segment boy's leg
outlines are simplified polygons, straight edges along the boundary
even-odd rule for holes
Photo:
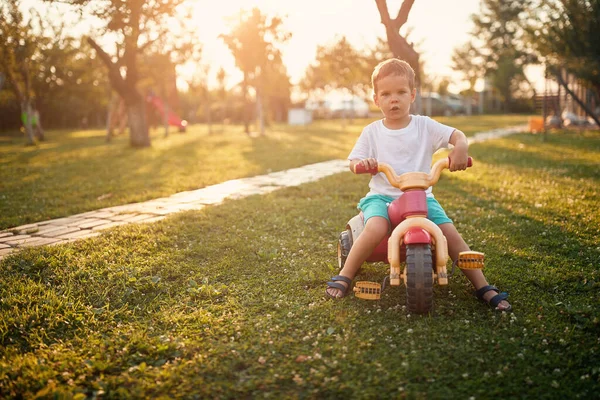
[[[447,240],[448,246],[448,251],[449,255],[454,262],[457,259],[460,252],[465,251],[469,251],[470,249],[455,227],[452,223],[444,223],[439,226]],[[476,290],[489,284],[481,270],[475,269],[477,270],[461,270],[474,286]],[[506,300],[502,300],[498,305],[498,310],[503,310],[508,309],[510,305]],[[487,302],[498,293],[494,291],[489,291],[484,294],[483,298]]]
[[[361,266],[372,253],[377,246],[385,237],[389,230],[389,221],[383,217],[375,216],[368,219],[362,232],[353,244],[343,267],[339,274],[348,278],[353,279]],[[333,297],[342,297],[343,293],[341,290],[332,287],[328,287],[326,292]],[[340,281],[338,282],[347,287],[346,283]]]

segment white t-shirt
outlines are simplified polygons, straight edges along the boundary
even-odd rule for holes
[[[386,128],[382,120],[375,121],[364,128],[347,160],[373,158],[390,165],[398,175],[408,172],[421,172],[430,173],[433,154],[438,150],[448,146],[451,135],[455,129],[440,123],[426,116],[411,115],[411,120],[406,128],[394,130]],[[398,198],[403,192],[389,184],[386,176],[382,173],[378,173],[371,178],[369,185],[370,191],[367,195],[380,194]],[[433,197],[431,186],[427,191],[427,196]]]

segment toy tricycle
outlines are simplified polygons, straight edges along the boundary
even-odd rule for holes
[[[402,280],[406,286],[407,305],[410,312],[419,313],[428,313],[433,305],[433,283],[436,278],[439,285],[448,285],[448,276],[446,266],[448,258],[447,242],[440,228],[427,218],[427,211],[426,189],[436,184],[443,169],[449,167],[450,159],[446,158],[436,162],[432,167],[430,175],[423,172],[409,172],[398,176],[389,164],[379,162],[376,168],[367,169],[361,164],[355,164],[354,172],[358,174],[383,172],[391,184],[403,191],[403,195],[388,205],[388,212],[393,232],[380,243],[366,261],[371,262],[384,262],[390,264],[389,285],[398,286]],[[338,243],[338,255],[339,269],[343,267],[352,245],[364,228],[364,218],[361,212],[349,221],[344,231],[340,235]],[[373,300],[379,299],[386,284],[387,276],[382,285],[376,282],[359,281],[355,283],[354,292],[356,297]],[[460,269],[483,269],[484,254],[472,251],[461,252],[456,263]],[[472,166],[472,160],[469,156],[468,167]]]

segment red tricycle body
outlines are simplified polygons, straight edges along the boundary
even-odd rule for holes
[[[376,170],[359,170],[355,173],[385,173],[391,184],[403,191],[402,195],[388,206],[388,214],[391,224],[391,234],[386,236],[367,259],[368,262],[384,262],[390,264],[389,284],[393,286],[400,285],[402,280],[407,288],[407,300],[409,311],[421,313],[430,312],[433,300],[433,283],[436,279],[439,285],[447,285],[448,281],[446,266],[448,258],[447,240],[438,226],[428,219],[426,189],[436,183],[442,170],[449,166],[449,158],[437,162],[432,168],[431,174],[412,172],[398,176],[389,165],[380,162]],[[343,267],[352,245],[362,232],[364,227],[364,218],[361,212],[349,221],[345,230],[340,235],[338,246],[338,258],[340,270]],[[378,294],[375,282],[357,282],[354,290],[357,297],[368,299],[379,299],[381,286]],[[463,256],[479,269],[483,264],[483,253],[469,252]],[[481,257],[481,263],[472,261]]]

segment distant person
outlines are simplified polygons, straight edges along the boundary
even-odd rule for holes
[[[372,75],[373,95],[375,104],[381,109],[384,118],[374,122],[365,127],[348,157],[350,161],[350,170],[354,172],[354,165],[360,164],[367,168],[374,168],[378,162],[385,162],[392,166],[397,174],[418,171],[429,173],[434,152],[451,144],[455,146],[450,154],[450,171],[466,170],[468,158],[468,142],[463,132],[435,121],[429,117],[409,114],[410,107],[415,99],[415,74],[409,64],[398,59],[389,59],[376,66]],[[369,184],[370,192],[358,202],[358,208],[363,212],[365,224],[364,230],[353,244],[343,267],[339,274],[327,283],[326,293],[330,298],[343,298],[350,290],[352,281],[361,266],[389,232],[391,228],[387,210],[388,204],[403,194],[400,190],[392,186],[382,174],[375,174]],[[439,226],[447,240],[449,254],[453,261],[457,260],[459,253],[470,249],[433,195],[429,187],[427,194],[428,218]],[[488,284],[481,269],[461,270],[476,288],[476,296],[497,310],[510,311],[512,306],[507,302],[508,293],[499,293],[497,288]]]

